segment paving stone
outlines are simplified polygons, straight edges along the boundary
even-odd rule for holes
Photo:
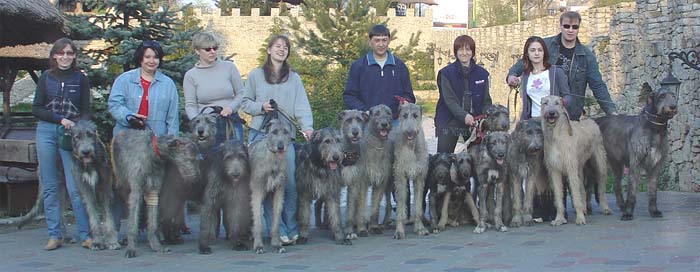
[[[415,259],[409,260],[404,262],[404,264],[425,264],[430,263],[435,261],[435,259],[427,258],[417,258],[419,259]]]

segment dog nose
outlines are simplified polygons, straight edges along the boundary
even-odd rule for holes
[[[547,114],[549,117],[555,117],[556,113],[557,112],[552,111],[548,111]]]
[[[198,130],[197,132],[199,136],[202,136],[204,134],[204,130]]]
[[[386,128],[388,125],[388,123],[382,123],[379,125],[383,128]]]
[[[355,137],[357,137],[359,135],[359,131],[355,129],[355,130],[352,131],[352,135]]]
[[[332,157],[333,161],[339,161],[340,160],[340,156],[338,155],[333,155]]]
[[[677,106],[678,105],[671,105],[668,107],[672,110],[676,110]]]
[[[80,152],[84,155],[89,155],[90,151],[88,150],[83,150]]]
[[[284,151],[285,146],[284,145],[283,143],[278,143],[277,146],[277,150],[280,151]]]

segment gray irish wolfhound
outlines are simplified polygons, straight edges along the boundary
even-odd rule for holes
[[[224,223],[231,248],[238,251],[249,250],[250,235],[252,222],[251,196],[248,155],[246,146],[240,140],[230,140],[215,148],[205,160],[204,166],[207,182],[202,202],[203,202],[200,213],[201,220],[200,224],[199,249],[200,254],[212,254],[209,244],[218,228],[219,222],[219,214],[223,209]]]
[[[395,185],[396,209],[396,227],[394,239],[401,239],[405,238],[404,226],[406,219],[408,191],[408,184],[412,183],[414,190],[414,212],[413,216],[414,226],[414,232],[419,235],[428,235],[428,231],[424,226],[422,222],[423,216],[423,193],[425,180],[428,170],[428,155],[424,133],[422,127],[422,110],[420,106],[410,103],[405,103],[399,106],[399,121],[398,128],[391,131],[391,140],[393,147],[394,160],[393,169]]]
[[[471,160],[467,152],[462,152],[458,154],[441,153],[430,155],[428,173],[425,186],[426,189],[424,193],[428,191],[430,218],[432,232],[436,234],[445,229],[447,224],[451,223],[455,226],[459,225],[459,220],[462,213],[467,213],[466,208],[460,204],[470,202],[476,211],[470,192],[466,189],[470,184],[469,178],[471,175]],[[458,195],[462,197],[455,201],[451,198]],[[455,209],[449,209],[452,203]]]
[[[328,212],[330,227],[335,241],[340,244],[351,245],[351,241],[343,235],[342,221],[340,209],[340,191],[343,185],[341,173],[341,165],[343,158],[343,139],[339,131],[332,128],[324,128],[314,132],[309,143],[301,146],[297,154],[297,163],[296,174],[298,197],[297,219],[299,224],[300,235],[298,243],[303,244],[308,243],[311,206],[314,196],[318,199],[322,199]]]
[[[515,129],[510,135],[511,141],[508,152],[507,158],[509,182],[511,187],[512,195],[512,209],[514,215],[510,223],[510,227],[518,227],[522,225],[532,226],[534,224],[532,216],[533,210],[533,203],[535,194],[542,195],[547,191],[551,190],[547,181],[547,174],[543,162],[543,133],[540,119],[534,118],[518,122]],[[522,183],[524,179],[526,183],[526,187],[523,201],[523,192]],[[511,208],[506,205],[505,209]]]
[[[380,104],[369,109],[369,121],[366,135],[362,139],[360,149],[361,155],[358,163],[360,168],[364,171],[364,175],[367,183],[360,183],[359,186],[365,186],[364,188],[359,187],[358,192],[361,194],[367,191],[365,188],[371,186],[372,190],[369,227],[369,232],[375,234],[383,234],[382,228],[379,225],[379,205],[383,195],[387,192],[387,188],[392,171],[392,165],[393,161],[392,156],[391,145],[389,141],[389,134],[392,128],[392,114],[391,110],[388,106]],[[366,224],[366,218],[363,212],[357,211],[359,220],[354,223],[360,228]],[[387,193],[385,220],[389,218],[391,214],[391,202],[390,195]],[[365,205],[358,199],[358,207]]]
[[[266,127],[266,137],[260,140],[256,140],[250,144],[249,153],[251,163],[251,189],[252,193],[251,204],[253,215],[253,225],[254,251],[259,254],[264,253],[262,234],[262,220],[264,220],[262,213],[262,205],[265,198],[268,194],[272,193],[272,210],[270,226],[271,245],[276,252],[281,253],[285,252],[279,239],[279,221],[283,206],[284,196],[284,188],[287,181],[285,154],[288,145],[292,136],[292,131],[278,119],[272,119]]]
[[[492,131],[508,131],[510,128],[510,122],[508,109],[501,105],[496,104],[488,106],[484,109],[485,115],[483,126],[482,128],[485,132]]]
[[[96,126],[92,121],[80,120],[70,130],[72,141],[72,154],[75,159],[72,171],[76,181],[76,185],[82,197],[88,215],[90,228],[94,241],[91,246],[92,250],[107,248],[115,251],[121,247],[118,240],[115,223],[112,214],[112,203],[114,195],[112,175],[104,144],[98,138]],[[104,218],[104,224],[102,224],[101,214]]]
[[[648,182],[648,210],[651,217],[657,218],[662,217],[662,212],[657,209],[657,185],[659,173],[668,154],[668,121],[674,117],[677,112],[677,96],[666,88],[662,88],[655,92],[651,92],[651,88],[645,82],[645,88],[648,95],[646,106],[640,114],[632,116],[623,115],[613,116],[606,116],[596,119],[602,133],[608,160],[614,174],[614,190],[618,206],[622,212],[621,220],[632,220],[636,201],[636,194],[642,170],[646,171]],[[622,192],[622,174],[625,166],[629,167],[630,175],[627,188],[627,200],[625,201]]]
[[[507,227],[503,224],[502,215],[504,192],[504,188],[507,184],[507,169],[506,158],[510,141],[509,136],[506,132],[500,131],[493,131],[486,134],[481,144],[469,150],[470,155],[473,159],[474,164],[473,168],[475,181],[478,185],[477,189],[479,202],[479,221],[473,233],[483,233],[488,228],[487,223],[492,217],[495,229],[502,232],[507,231]],[[492,215],[487,203],[495,201],[495,208]]]
[[[117,184],[129,192],[128,197],[129,216],[128,221],[128,243],[125,257],[130,258],[137,256],[136,246],[142,205],[142,201],[146,201],[147,213],[147,236],[151,249],[157,252],[168,252],[168,248],[162,246],[158,238],[158,211],[159,196],[165,172],[165,162],[172,162],[177,166],[186,182],[194,182],[199,174],[199,163],[197,159],[198,150],[195,144],[188,139],[170,135],[156,136],[149,130],[135,130],[129,129],[120,132],[113,138],[112,151],[114,170]]]
[[[475,173],[473,169],[474,162],[472,156],[467,152],[466,151],[455,154],[455,159],[450,169],[450,178],[455,185],[451,194],[447,221],[446,223],[456,227],[460,225],[466,224],[470,218],[477,225],[479,221],[479,213],[475,204],[475,202],[470,190],[471,186],[471,178]]]
[[[602,136],[597,124],[591,119],[583,119],[579,121],[570,121],[560,96],[547,96],[542,99],[542,117],[541,121],[544,138],[544,162],[554,194],[554,200],[557,214],[551,225],[555,226],[567,223],[564,213],[563,188],[563,176],[568,178],[573,205],[576,211],[576,225],[585,225],[586,199],[583,178],[583,170],[586,163],[590,159],[592,176],[597,183],[599,200],[604,214],[611,214],[612,212],[607,204],[605,193],[605,185],[607,173],[607,165]]]
[[[194,183],[184,181],[181,172],[175,164],[171,163],[166,163],[166,176],[163,181],[159,202],[160,227],[163,237],[164,244],[178,244],[184,242],[181,238],[181,232],[186,233],[191,232],[185,223],[185,216],[186,202],[189,201],[201,202],[202,195],[206,184],[206,179],[202,178],[207,174],[203,173]],[[205,157],[210,153],[208,152],[214,143],[216,132],[216,114],[202,113],[189,121],[190,131],[190,137],[197,145],[202,157]],[[200,165],[200,169],[204,169],[204,165]],[[204,159],[199,162],[204,163]]]
[[[361,148],[360,144],[364,135],[364,127],[369,119],[369,115],[357,110],[344,110],[338,114],[338,119],[343,140],[343,150],[344,156],[342,164],[341,172],[344,184],[347,188],[346,233],[347,237],[351,239],[355,239],[359,236],[366,237],[368,236],[365,217],[366,209],[366,199],[368,186],[358,162],[361,156]],[[357,232],[354,231],[357,226]]]

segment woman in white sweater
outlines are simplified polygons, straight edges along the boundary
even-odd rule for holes
[[[243,111],[251,115],[252,117],[248,138],[251,142],[264,137],[258,129],[262,127],[265,114],[274,111],[273,107],[270,103],[270,99],[275,99],[277,107],[286,113],[299,124],[307,141],[313,132],[313,122],[311,108],[301,78],[289,66],[287,62],[291,44],[287,37],[279,35],[270,39],[267,46],[267,57],[263,66],[253,69],[248,75],[244,91],[242,106]],[[285,153],[285,157],[287,164],[287,182],[285,186],[284,204],[281,216],[279,231],[280,237],[270,237],[274,239],[279,239],[284,244],[293,244],[299,236],[295,214],[297,203],[297,195],[295,179],[295,152],[294,145],[290,142]],[[268,197],[264,202],[264,214],[268,231],[270,228],[271,201]],[[297,131],[289,123],[291,132]]]
[[[214,106],[222,107],[221,118],[217,118],[217,133],[215,137],[215,147],[227,139],[235,138],[243,141],[243,130],[238,113],[242,99],[243,83],[239,71],[233,62],[220,60],[216,57],[220,44],[211,33],[198,33],[193,36],[192,45],[199,59],[195,66],[186,72],[183,84],[186,114],[190,120],[199,114],[205,107]],[[227,118],[233,125],[233,129],[226,129]]]

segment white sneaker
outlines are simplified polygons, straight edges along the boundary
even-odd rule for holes
[[[283,245],[284,244],[289,244],[291,241],[288,236],[280,236],[280,238],[279,238]]]
[[[298,234],[296,235],[295,235],[290,239],[295,242],[298,240],[299,236]]]

